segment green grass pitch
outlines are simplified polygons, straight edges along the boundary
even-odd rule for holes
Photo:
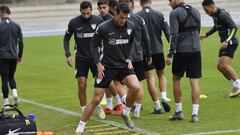
[[[216,66],[218,56],[219,44],[220,44],[218,35],[216,34],[201,42],[202,47],[203,77],[200,81],[201,94],[205,94],[209,98],[200,100],[199,123],[195,124],[190,123],[191,109],[191,90],[189,85],[189,81],[186,77],[182,79],[183,100],[183,111],[186,118],[182,121],[176,121],[174,122],[168,121],[168,116],[174,112],[175,108],[172,91],[172,81],[171,66],[166,66],[166,75],[168,82],[168,97],[172,99],[170,103],[172,108],[171,112],[160,115],[153,115],[148,113],[153,109],[153,104],[147,90],[146,83],[144,81],[145,95],[145,99],[143,105],[143,110],[141,113],[141,119],[137,120],[134,120],[136,127],[166,135],[184,134],[188,133],[205,132],[224,130],[233,130],[240,129],[240,114],[240,96],[233,99],[227,98],[232,88],[230,83],[217,71]],[[77,96],[77,83],[74,77],[74,69],[69,67],[66,63],[63,48],[63,36],[53,36],[49,37],[40,37],[24,38],[25,43],[24,52],[22,63],[17,67],[16,78],[20,98],[26,99],[37,102],[66,109],[75,112],[80,112],[79,102]],[[19,107],[25,115],[32,113],[36,114],[36,121],[38,130],[51,131],[58,135],[68,135],[73,134],[76,127],[79,121],[79,117],[69,115],[47,109],[34,105],[22,102]],[[232,64],[239,76],[240,74],[240,58],[239,47],[235,54]],[[94,80],[89,73],[88,88],[87,87],[89,101],[92,95]],[[106,119],[124,124],[121,118],[116,116],[107,116]],[[90,119],[89,125],[101,124],[100,123]],[[165,40],[165,55],[169,47]],[[72,55],[73,53],[73,39],[71,44]],[[207,31],[206,27],[203,31]],[[0,104],[2,104],[2,100],[0,100]],[[95,113],[92,117],[96,117]]]

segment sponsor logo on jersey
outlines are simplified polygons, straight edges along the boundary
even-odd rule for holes
[[[112,45],[120,45],[129,43],[129,40],[127,39],[109,39],[109,44]]]
[[[77,37],[80,38],[89,38],[93,37],[94,33],[77,33]]]

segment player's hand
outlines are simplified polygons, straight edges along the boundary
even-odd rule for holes
[[[133,69],[133,67],[132,63],[130,59],[126,59],[126,63],[128,64],[128,69]]]
[[[223,49],[227,48],[228,43],[224,41],[225,42],[222,42],[221,46],[220,44],[221,49]]]
[[[71,67],[73,67],[72,62],[73,64],[73,60],[71,56],[69,56],[66,58],[67,64]]]
[[[146,62],[149,66],[152,62],[152,57],[151,56],[149,57],[145,57]]]
[[[103,79],[105,75],[104,72],[105,69],[104,66],[100,63],[97,64],[98,75],[98,79]]]
[[[172,63],[172,58],[167,58],[166,60],[166,64],[169,65],[173,64]]]
[[[16,64],[20,64],[21,63],[21,59],[19,58],[18,57],[16,62],[18,63]]]
[[[206,34],[202,34],[201,33],[200,38],[202,41],[205,37],[206,39]]]

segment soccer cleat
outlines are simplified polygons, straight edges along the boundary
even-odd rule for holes
[[[128,116],[121,114],[122,117],[125,122],[126,126],[127,126],[132,129],[134,128],[134,124],[132,120],[131,119],[130,115],[126,115]]]
[[[240,88],[234,87],[233,88],[233,89],[231,93],[229,95],[230,99],[231,98],[238,96],[240,93]]]
[[[180,112],[176,112],[172,115],[169,117],[170,122],[171,121],[178,120],[183,120],[184,118],[183,112],[181,110]]]
[[[79,124],[76,130],[75,129],[75,134],[73,135],[79,135],[83,134],[84,130],[84,128]]]
[[[98,117],[99,119],[104,120],[106,116],[105,117],[105,113],[103,109],[101,108],[103,107],[97,107]]]
[[[122,113],[122,112],[124,105],[122,104],[118,104],[116,107],[115,115],[116,114],[117,115],[121,115]]]
[[[19,102],[18,97],[13,97],[13,100],[14,106],[18,106],[19,104]]]
[[[169,102],[163,101],[161,102],[163,107],[165,111],[165,112],[169,112],[171,109],[170,105],[167,103]]]
[[[199,119],[198,120],[198,115],[195,114],[191,116],[191,122],[194,123],[198,123]]]
[[[140,117],[140,111],[136,111],[133,113],[133,117],[137,119],[141,118]]]
[[[108,108],[104,108],[105,115],[106,114],[111,114],[115,111],[112,109]]]
[[[75,134],[73,135],[80,135],[84,133],[79,132],[75,132]]]
[[[152,114],[162,114],[165,113],[161,110],[163,109],[156,110],[155,107],[151,113]]]

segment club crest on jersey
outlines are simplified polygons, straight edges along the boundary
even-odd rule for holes
[[[127,31],[128,35],[130,35],[132,31],[132,29],[128,29]]]
[[[91,26],[94,30],[96,28],[96,24],[91,24]]]

